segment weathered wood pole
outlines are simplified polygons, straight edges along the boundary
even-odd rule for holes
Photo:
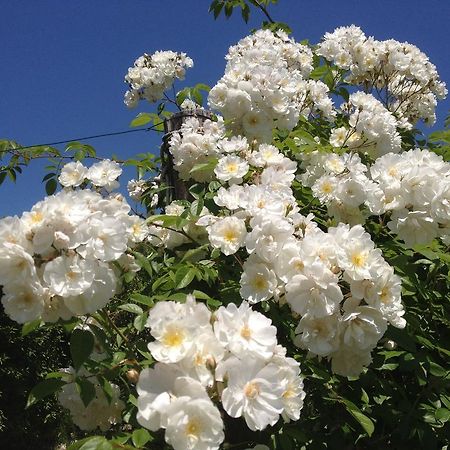
[[[169,144],[172,133],[176,132],[181,129],[182,124],[188,119],[192,117],[196,117],[202,125],[207,120],[213,118],[213,113],[198,107],[198,109],[186,110],[181,111],[164,120],[164,133],[160,156],[161,156],[161,181],[169,187],[166,196],[167,204],[175,200],[192,200],[188,190],[192,182],[181,180],[174,166],[173,157],[170,151]]]

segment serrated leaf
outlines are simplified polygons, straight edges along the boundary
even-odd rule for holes
[[[147,258],[147,257],[142,254],[138,252],[133,252],[134,257],[135,256],[137,264],[146,271],[149,275],[153,275],[153,270],[151,266],[150,262]]]
[[[27,322],[22,326],[21,335],[24,336],[28,335],[30,333],[38,328],[44,323],[39,319],[29,322]]]
[[[194,278],[196,273],[196,269],[192,267],[186,266],[184,266],[177,270],[177,271],[175,275],[175,287],[178,289],[182,289],[186,287],[192,282]]]
[[[40,383],[33,387],[29,394],[26,405],[26,408],[28,408],[42,399],[48,396],[53,394],[66,384],[66,382],[56,378],[51,378],[41,381]]]
[[[140,315],[144,313],[143,312],[142,308],[138,305],[131,303],[127,303],[129,304],[120,305],[119,308],[120,309],[131,313]]]
[[[112,450],[113,448],[112,444],[107,441],[106,438],[100,436],[96,436],[91,438],[89,438],[80,448],[79,446],[79,450]]]
[[[132,121],[131,120],[130,127],[137,127],[145,125],[149,123],[153,120],[152,116],[148,113],[142,112],[143,113],[139,113]]]
[[[181,262],[187,261],[191,261],[197,257],[202,254],[209,245],[205,244],[198,247],[191,249],[187,250],[182,259]]]
[[[190,171],[188,172],[191,174],[200,171],[211,171],[216,167],[218,160],[217,158],[213,158],[208,162],[194,165]]]
[[[136,293],[135,293],[131,295],[131,299],[135,301],[144,305],[152,307],[154,304],[154,302],[151,297],[142,294]]]
[[[151,438],[151,437],[148,431],[142,428],[140,429],[134,430],[132,434],[132,441],[135,446],[140,448],[144,446]]]
[[[340,400],[345,406],[347,410],[358,422],[362,427],[369,437],[373,434],[375,428],[372,420],[367,416],[353,403],[347,399],[341,398]]]
[[[48,196],[49,195],[53,195],[55,192],[57,188],[57,182],[55,178],[52,178],[48,180],[45,185],[45,190]]]
[[[77,378],[76,381],[77,388],[79,392],[81,400],[86,408],[95,397],[96,395],[95,385],[85,378]]]
[[[90,331],[78,329],[75,329],[72,333],[70,340],[70,350],[71,356],[75,369],[78,370],[89,357],[94,347],[94,336]]]
[[[435,418],[441,422],[446,422],[450,420],[450,410],[449,410],[445,408],[439,408],[435,410]]]
[[[430,365],[429,370],[431,374],[437,377],[444,377],[450,373],[450,370],[446,370],[441,366],[438,364],[434,362],[430,361],[429,364]]]
[[[137,331],[141,332],[145,327],[145,325],[147,321],[148,316],[145,312],[144,314],[139,315],[134,319],[133,324]]]

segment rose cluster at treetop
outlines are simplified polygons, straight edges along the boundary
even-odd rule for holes
[[[313,53],[308,46],[297,43],[283,32],[279,31],[274,34],[268,30],[258,30],[252,35],[244,38],[235,46],[231,47],[227,56],[227,64],[224,75],[211,90],[208,99],[209,105],[223,115],[225,119],[232,121],[231,128],[235,134],[242,134],[248,138],[270,143],[272,136],[273,127],[292,129],[297,123],[300,116],[321,115],[330,119],[335,115],[331,99],[328,95],[329,88],[321,81],[308,78],[313,69]]]
[[[171,51],[158,51],[151,55],[145,53],[134,62],[134,66],[129,68],[125,80],[130,89],[126,92],[124,102],[130,108],[135,107],[140,100],[144,99],[151,103],[153,103],[163,98],[164,92],[171,87],[176,79],[184,79],[186,68],[193,67],[193,61],[184,53],[178,53]]]
[[[234,418],[243,417],[248,427],[253,431],[262,430],[269,425],[274,425],[282,415],[285,421],[298,420],[305,396],[298,362],[286,356],[286,350],[277,344],[276,329],[267,317],[255,311],[244,301],[239,307],[234,304],[220,307],[213,315],[204,304],[196,302],[193,296],[188,296],[184,304],[173,302],[158,302],[150,312],[147,324],[154,340],[147,345],[153,357],[157,362],[154,367],[141,372],[137,386],[138,398],[138,423],[153,431],[165,428],[165,439],[175,450],[196,449],[212,450],[218,449],[224,438],[224,424],[219,410],[212,400],[219,401],[227,414]]]
[[[445,97],[447,93],[445,83],[441,81],[435,67],[429,60],[427,56],[412,44],[399,42],[394,40],[379,41],[371,37],[367,37],[360,28],[353,25],[348,27],[341,27],[330,33],[326,33],[322,42],[317,46],[316,53],[333,62],[338,68],[349,72],[346,81],[351,84],[365,87],[378,93],[388,110],[396,114],[404,127],[410,129],[420,119],[431,125],[436,121],[435,112],[437,100]]]
[[[147,229],[143,219],[129,213],[131,208],[120,194],[111,194],[106,196],[89,189],[74,189],[70,186],[79,186],[88,180],[98,189],[110,189],[118,185],[116,179],[122,171],[117,163],[106,160],[95,164],[88,169],[78,162],[68,164],[62,168],[59,179],[65,189],[35,204],[29,212],[24,212],[21,217],[7,217],[0,220],[0,283],[3,287],[2,303],[7,314],[14,320],[20,323],[41,319],[47,322],[54,322],[61,318],[66,320],[73,316],[92,313],[105,306],[120,289],[120,276],[123,271],[138,270],[133,257],[126,251],[147,236]]]

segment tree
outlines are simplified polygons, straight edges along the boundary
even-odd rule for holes
[[[270,2],[228,0],[211,3],[214,16],[239,8],[247,21],[251,6],[261,10],[266,20],[262,27],[230,49],[225,74],[212,89],[202,84],[181,90],[172,98],[167,92],[193,63],[186,54],[166,51],[140,57],[128,71],[125,103],[131,108],[143,99],[157,104],[156,113],[140,113],[131,124],[166,130],[160,159],[147,154],[123,162],[98,158],[92,146],[71,142],[63,155],[55,148],[23,148],[9,141],[3,143],[4,164],[0,177],[14,177],[33,157],[52,157],[56,162],[44,179],[49,196],[20,218],[1,219],[0,278],[4,311],[28,333],[56,323],[68,333],[71,368],[52,372],[29,392],[28,407],[55,393],[75,424],[84,432],[70,449],[155,448],[252,448],[259,444],[278,449],[407,447],[417,442],[432,448],[444,447],[449,419],[448,322],[449,130],[424,137],[415,126],[420,121],[433,123],[435,99],[446,96],[445,86],[427,57],[411,44],[367,38],[357,26],[338,28],[315,47],[289,39],[287,25],[275,22],[267,9]],[[121,195],[114,194],[123,164],[136,166],[138,179],[129,181],[128,191],[138,205],[133,211]],[[213,114],[201,108],[205,91]],[[88,169],[82,161],[96,160]]]

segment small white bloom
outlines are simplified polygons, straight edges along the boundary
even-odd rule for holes
[[[271,357],[277,343],[276,334],[276,329],[272,324],[271,320],[260,313],[252,310],[247,302],[242,302],[239,308],[234,304],[229,304],[226,308],[222,306],[218,309],[215,315],[216,319],[213,326],[215,334],[220,343],[232,353],[240,358],[245,358],[245,355],[256,355],[261,358],[266,359]]]
[[[51,293],[65,297],[78,295],[83,293],[91,286],[95,276],[95,272],[92,260],[85,260],[77,256],[59,256],[45,265],[43,278]]]
[[[155,341],[148,344],[149,349],[156,360],[166,363],[174,363],[180,361],[189,355],[194,351],[196,342],[198,335],[206,331],[210,330],[210,318],[211,314],[205,305],[201,303],[196,303],[193,297],[189,296],[184,304],[173,302],[158,302],[150,311],[147,325],[150,329]]]
[[[231,184],[239,184],[242,182],[242,178],[245,176],[249,169],[248,163],[240,157],[232,155],[227,155],[219,160],[214,172],[219,180],[223,181],[227,181]]]
[[[30,321],[39,319],[44,309],[44,303],[48,295],[47,290],[43,288],[39,281],[27,278],[25,284],[24,282],[11,284],[5,284],[3,287],[3,295],[1,299],[5,312],[11,319],[21,324]]]
[[[165,424],[165,440],[169,444],[176,450],[218,450],[224,439],[224,425],[219,411],[208,398],[194,398],[182,396],[177,398],[172,401],[166,412],[167,420]]]
[[[60,175],[58,178],[59,182],[65,187],[75,187],[81,185],[87,176],[89,170],[79,161],[74,162],[70,162],[62,167]]]
[[[209,239],[212,246],[221,250],[226,255],[230,255],[236,253],[244,244],[247,232],[244,220],[233,217],[227,217],[218,220],[207,228]]]
[[[243,299],[248,301],[252,304],[266,300],[272,297],[277,286],[277,281],[275,273],[267,267],[267,265],[261,261],[257,258],[249,258],[244,264],[244,271],[242,274],[240,282],[241,286],[240,293]]]
[[[249,358],[241,360],[234,358],[228,363],[227,375],[228,383],[222,394],[222,403],[225,410],[231,417],[239,417],[243,416],[249,428],[253,431],[262,430],[269,425],[274,425],[278,420],[284,408],[283,401],[283,395],[285,391],[285,386],[280,378],[280,370],[278,366],[272,363],[265,365],[263,361]]]
[[[116,189],[119,185],[116,180],[122,174],[122,170],[117,162],[107,159],[97,163],[90,167],[87,174],[87,178],[96,186],[103,187],[109,191]]]

